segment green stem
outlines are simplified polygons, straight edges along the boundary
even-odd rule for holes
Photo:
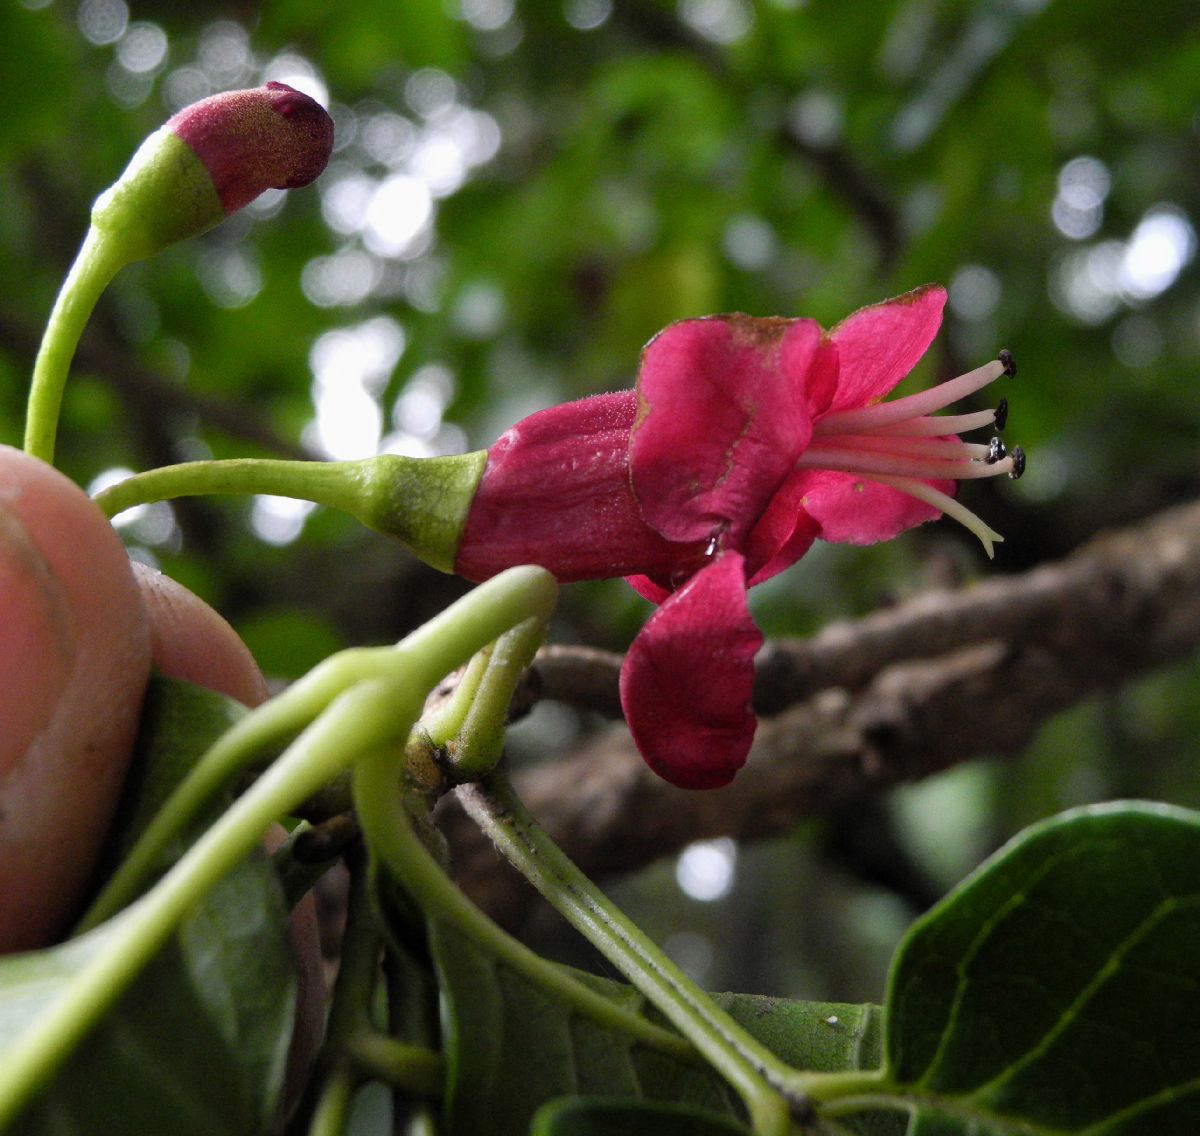
[[[161,864],[162,852],[182,833],[236,774],[254,761],[259,754],[293,736],[326,709],[338,695],[354,683],[382,679],[397,667],[397,647],[350,649],[327,660],[281,694],[238,721],[201,758],[171,794],[102,889],[75,929],[77,935],[96,927],[130,903]]]
[[[516,686],[545,637],[545,624],[530,619],[507,632],[496,641],[488,659],[486,669],[450,750],[455,779],[463,781],[476,780],[490,773],[502,755],[508,712]]]
[[[358,1071],[371,1079],[384,1081],[392,1087],[414,1096],[441,1097],[446,1073],[445,1063],[441,1055],[425,1047],[405,1043],[376,1031],[365,1031],[357,1034],[347,1042],[346,1051]]]
[[[337,974],[326,1027],[325,1048],[335,1059],[356,1034],[374,1030],[371,1007],[379,977],[383,939],[375,921],[370,897],[367,859],[360,848],[349,860],[350,880],[345,927]]]
[[[504,572],[461,599],[397,646],[388,676],[358,683],[337,696],[317,718],[231,807],[207,830],[148,893],[95,933],[105,936],[104,947],[80,966],[60,994],[22,1034],[4,1047],[4,1076],[0,1080],[0,1132],[4,1130],[169,940],[186,914],[257,845],[269,824],[290,811],[365,753],[376,763],[382,750],[406,738],[421,710],[426,693],[440,678],[509,628],[529,618],[548,619],[557,593],[553,578],[542,569],[526,566]],[[235,730],[272,713],[270,703],[243,718]]]
[[[342,1124],[351,1091],[367,1080],[381,1080],[410,1094],[425,1097],[440,1097],[446,1072],[441,1055],[423,1046],[404,1043],[380,1033],[371,1019],[371,1006],[380,974],[380,962],[383,940],[372,909],[365,855],[351,858],[351,882],[344,940],[328,1022],[324,1052],[327,1070],[314,1117],[314,1126]]]
[[[701,990],[575,866],[539,826],[506,781],[498,776],[487,789],[477,784],[460,788],[459,795],[466,809],[511,863],[679,1029],[742,1096],[756,1133],[778,1136],[789,1131],[793,1118],[802,1123],[811,1119],[811,1106],[804,1092],[804,1078],[751,1036]]]
[[[52,308],[35,363],[28,403],[24,447],[26,452],[46,462],[53,462],[57,428],[63,395],[73,357],[83,330],[99,297],[128,258],[118,250],[119,242],[106,239],[101,230],[91,227]]]
[[[316,1078],[320,1084],[309,1128],[310,1136],[320,1133],[334,1136],[344,1131],[351,1098],[363,1079],[346,1052],[348,1043],[354,1035],[371,1029],[370,1006],[376,984],[382,941],[372,915],[367,879],[366,856],[356,854],[348,858],[349,887],[345,925],[337,975],[332,994],[325,1033]]]
[[[468,713],[491,656],[491,645],[475,654],[460,676],[457,685],[449,696],[434,708],[425,712],[419,724],[420,730],[433,746],[445,746],[457,735]]]
[[[355,1075],[347,1063],[333,1070],[325,1082],[306,1136],[344,1136],[357,1083]]]
[[[309,501],[346,512],[370,528],[402,540],[418,556],[441,571],[452,572],[459,539],[487,457],[486,450],[430,459],[387,454],[356,461],[333,462],[238,459],[184,463],[136,474],[100,492],[94,500],[109,518],[131,507],[184,496],[215,494],[268,494]]]
[[[379,978],[383,938],[371,903],[368,866],[364,854],[355,856],[351,864],[351,882],[343,947],[327,1026],[325,1049],[339,1066],[348,1058],[357,1084],[366,1079],[377,1079],[415,1095],[434,1098],[442,1094],[445,1070],[441,1055],[426,1047],[402,1042],[379,1031],[372,1019],[371,1008]]]
[[[101,491],[94,499],[99,508],[110,518],[131,507],[186,496],[218,494],[231,495],[266,494],[310,501],[354,514],[363,502],[366,463],[362,461],[334,462],[239,458],[235,459],[198,461],[166,466],[133,475]]]
[[[896,1100],[900,1097],[882,1069],[870,1070],[850,1070],[835,1072],[808,1072],[804,1074],[805,1089],[809,1097],[826,1105],[829,1115],[835,1115],[841,1112],[850,1112],[866,1107],[880,1108],[885,1095],[890,1093]],[[894,1098],[887,1103],[896,1103]]]
[[[354,798],[359,821],[369,846],[388,871],[403,886],[429,919],[449,924],[489,954],[536,985],[567,1002],[598,1023],[627,1034],[659,1050],[687,1060],[693,1048],[676,1035],[623,1008],[574,979],[570,975],[508,935],[474,905],[447,876],[417,834],[389,755],[385,751],[365,757],[354,769]]]

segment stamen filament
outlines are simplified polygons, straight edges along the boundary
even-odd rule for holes
[[[796,463],[796,468],[833,470],[850,473],[858,473],[873,477],[880,474],[912,478],[964,480],[990,477],[1013,471],[1012,455],[992,464],[970,460],[922,460],[900,454],[870,453],[858,449],[846,450],[813,446],[809,448]]]
[[[814,431],[821,435],[857,433],[932,413],[981,389],[1005,374],[1005,367],[1000,361],[994,360],[968,373],[913,395],[859,409],[832,412],[819,420]]]
[[[936,436],[957,434],[987,427],[1001,428],[996,412],[992,409],[955,415],[929,416],[907,419],[901,422],[872,428],[869,433],[879,436]],[[823,419],[814,425],[814,436],[820,436],[825,433]]]
[[[963,442],[953,438],[940,438],[865,434],[861,435],[837,435],[835,445],[830,448],[860,450],[888,454],[899,454],[930,457],[945,460],[986,460],[992,450],[988,444]]]
[[[989,559],[994,558],[994,543],[1003,542],[1003,536],[993,530],[975,514],[954,499],[922,481],[909,478],[880,475],[870,479],[896,489],[925,502],[963,525],[980,540]]]

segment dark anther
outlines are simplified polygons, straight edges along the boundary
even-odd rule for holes
[[[1018,446],[1014,446],[1011,452],[1012,466],[1009,477],[1014,480],[1018,479],[1024,474],[1026,467],[1026,456],[1023,450]]]
[[[988,452],[985,458],[985,463],[990,465],[998,462],[1007,456],[1007,451],[1001,438],[995,436],[990,439],[988,446]]]
[[[1009,407],[1008,401],[1006,397],[1002,397],[994,413],[995,417],[994,427],[998,431],[1002,431],[1007,422]]]
[[[998,353],[998,359],[1002,364],[1004,368],[1004,373],[1009,377],[1015,377],[1017,373],[1017,367],[1011,351],[1004,349]]]

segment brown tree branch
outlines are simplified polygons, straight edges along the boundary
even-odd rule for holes
[[[1102,535],[1063,561],[952,592],[929,594],[861,620],[833,625],[811,640],[778,641],[761,655],[756,703],[780,713],[761,722],[749,762],[731,786],[721,790],[691,793],[670,787],[647,770],[622,727],[607,731],[564,760],[537,767],[517,779],[521,796],[582,869],[592,873],[633,869],[694,840],[722,835],[751,839],[785,830],[804,817],[829,810],[902,781],[920,778],[977,756],[999,757],[1020,752],[1044,722],[1091,693],[1192,654],[1200,643],[1200,507],[1199,503],[1164,512],[1140,525]],[[613,705],[619,656],[562,647],[548,649],[537,661],[542,693],[600,710]],[[463,884],[495,910],[514,895],[492,852],[459,818],[450,817]]]

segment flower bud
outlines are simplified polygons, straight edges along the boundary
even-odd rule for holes
[[[270,188],[294,188],[309,184],[324,170],[333,145],[333,123],[327,112],[312,98],[282,83],[270,82],[263,87],[215,95],[184,108],[143,142],[119,180],[98,199],[92,213],[92,225],[109,240],[121,243],[127,262],[144,258],[175,242],[202,233]]]

